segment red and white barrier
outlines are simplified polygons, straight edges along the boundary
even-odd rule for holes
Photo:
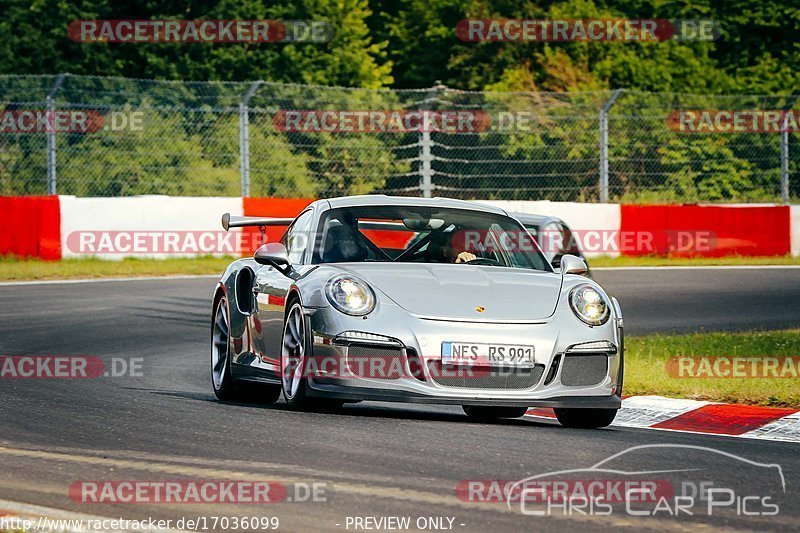
[[[790,216],[791,220],[790,224],[791,228],[791,254],[794,256],[800,256],[800,205],[792,205],[790,208]]]
[[[49,260],[56,260],[62,257],[61,243],[60,239],[61,229],[60,208],[58,195],[47,197],[0,197],[0,255],[14,255],[24,257],[37,257]]]
[[[789,206],[762,205],[621,205],[621,232],[643,232],[653,236],[653,247],[649,250],[626,250],[625,255],[671,254],[677,256],[691,256],[720,257],[730,255],[759,256],[781,256],[791,253],[791,223]]]
[[[72,196],[47,197],[0,197],[0,253],[53,259],[93,256],[109,259],[120,259],[127,256],[148,257],[173,257],[177,254],[168,247],[152,246],[152,238],[141,250],[136,244],[135,238],[147,239],[150,234],[175,234],[195,240],[208,238],[208,243],[225,239],[220,226],[220,214],[294,217],[314,199],[246,198],[225,198],[146,196],[111,198],[79,198]],[[557,216],[567,222],[582,244],[586,256],[663,254],[717,257],[732,254],[754,256],[800,255],[800,206],[770,205],[639,205],[536,201],[484,201],[509,211]],[[236,240],[236,253],[250,254],[260,241],[257,228],[246,228]],[[196,251],[190,246],[177,253],[182,256],[226,253],[227,249],[199,244]],[[281,236],[283,228],[268,228],[268,238],[273,241]],[[100,238],[116,240],[111,251],[100,245]]]

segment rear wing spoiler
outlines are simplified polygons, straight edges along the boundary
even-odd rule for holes
[[[293,222],[294,218],[279,218],[263,217],[241,216],[232,216],[229,212],[222,215],[222,226],[227,232],[230,228],[239,227],[255,227],[264,228],[270,226],[288,226]]]

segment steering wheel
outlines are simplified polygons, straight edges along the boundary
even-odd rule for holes
[[[466,262],[463,264],[476,265],[499,266],[503,266],[502,263],[493,259],[483,258],[477,258]]]

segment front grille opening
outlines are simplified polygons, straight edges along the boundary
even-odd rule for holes
[[[561,374],[561,381],[564,386],[591,386],[601,384],[608,374],[608,356],[605,354],[567,354],[564,358]]]
[[[347,363],[348,371],[355,376],[362,378],[387,379],[399,379],[405,376],[406,370],[404,352],[402,348],[393,348],[381,346],[363,345],[350,345],[347,350]]]
[[[481,367],[473,368],[457,365],[446,365],[437,360],[428,362],[428,368],[433,382],[445,387],[477,389],[518,390],[533,388],[541,381],[545,366],[536,364],[532,367]]]
[[[558,353],[554,358],[550,368],[544,382],[544,385],[548,385],[553,382],[557,374],[560,362],[562,355]]]

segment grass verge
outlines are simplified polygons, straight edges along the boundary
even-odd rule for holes
[[[0,257],[0,281],[44,280],[55,279],[87,278],[150,276],[221,274],[234,257],[209,257],[162,259],[127,258],[119,261],[111,261],[92,258],[66,259],[59,261],[45,261],[37,259],[22,259],[11,257]]]
[[[787,256],[728,256],[716,258],[706,257],[689,258],[652,256],[624,257],[613,257],[603,256],[588,259],[589,267],[619,267],[642,266],[731,266],[760,265],[795,265],[800,266],[800,256],[785,255]]]
[[[679,356],[751,356],[760,358],[772,356],[800,356],[800,329],[776,331],[758,331],[742,333],[701,333],[685,335],[655,335],[626,338],[624,395],[656,394],[662,396],[758,405],[800,407],[800,376],[795,372],[778,371],[786,377],[753,378],[747,377],[674,377],[666,369],[671,358]],[[693,365],[693,373],[701,368],[697,365]],[[727,367],[719,366],[723,373]],[[751,368],[748,361],[745,368]],[[799,371],[795,363],[794,370]]]

